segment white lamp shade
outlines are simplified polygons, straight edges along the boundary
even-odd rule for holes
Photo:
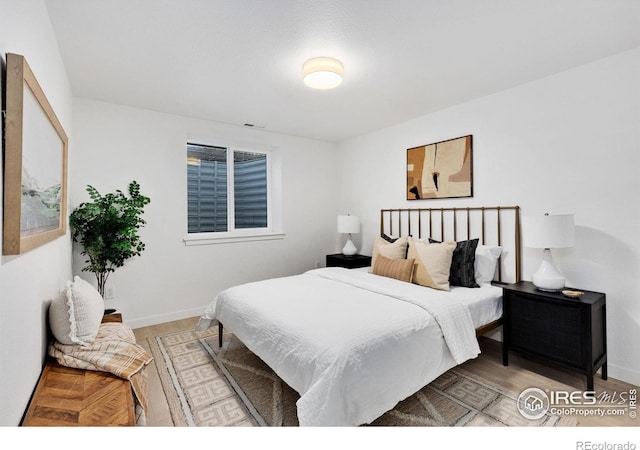
[[[526,247],[535,248],[565,248],[574,246],[575,238],[575,233],[574,218],[573,214],[563,214],[561,215],[546,215],[525,217],[523,220],[523,242]]]
[[[340,215],[337,219],[337,229],[338,233],[351,234],[355,233],[359,233],[360,229],[360,221],[357,216],[347,215]]]

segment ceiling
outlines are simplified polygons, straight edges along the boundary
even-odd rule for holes
[[[45,0],[75,97],[87,98],[242,126],[248,122],[267,130],[329,141],[340,141],[503,90],[583,64],[640,46],[640,1],[636,0]],[[328,91],[311,90],[302,83],[302,63],[314,56],[330,56],[343,61],[345,80],[338,88]]]

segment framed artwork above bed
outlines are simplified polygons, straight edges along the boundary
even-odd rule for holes
[[[472,135],[461,137],[417,147],[407,149],[407,175],[406,200],[412,200],[442,198],[473,197],[472,146]]]

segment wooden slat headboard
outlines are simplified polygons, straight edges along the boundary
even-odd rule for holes
[[[480,244],[501,246],[503,251],[499,261],[494,280],[500,283],[513,283],[521,281],[521,247],[520,224],[520,206],[492,206],[491,207],[437,208],[384,209],[380,210],[380,232],[392,236],[403,236],[410,235],[418,239],[432,238],[439,240],[465,240],[478,238]]]

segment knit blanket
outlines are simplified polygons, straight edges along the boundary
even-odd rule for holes
[[[54,340],[49,344],[48,351],[49,355],[55,358],[61,365],[74,368],[108,372],[131,382],[136,405],[136,425],[146,425],[146,419],[148,383],[146,367],[153,359],[144,348],[137,344],[132,329],[123,323],[113,322],[101,324],[98,333],[94,342],[86,346],[80,345],[66,345]]]

